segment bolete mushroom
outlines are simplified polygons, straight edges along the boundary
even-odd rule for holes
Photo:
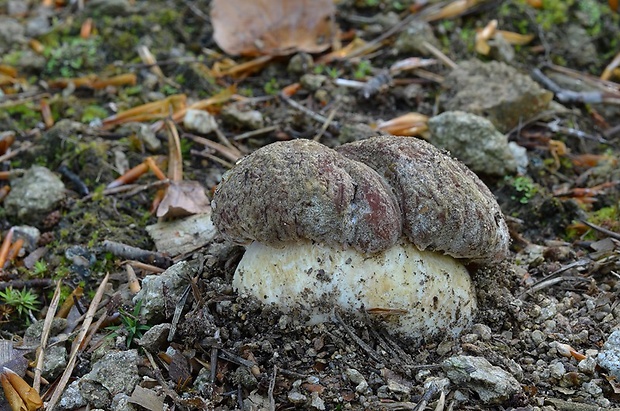
[[[247,245],[247,249],[234,274],[233,285],[240,293],[251,295],[266,303],[274,303],[284,311],[300,308],[311,314],[328,314],[334,305],[354,313],[363,308],[373,315],[390,331],[416,339],[444,333],[456,335],[471,322],[476,309],[476,298],[465,262],[492,263],[506,256],[509,239],[508,231],[500,209],[488,188],[465,166],[423,141],[411,138],[379,137],[344,145],[335,150],[310,140],[296,140],[271,144],[252,153],[225,174],[215,193],[212,204],[214,223],[223,236],[236,243]]]

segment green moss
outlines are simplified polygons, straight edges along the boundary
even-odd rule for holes
[[[11,121],[21,130],[29,130],[36,127],[42,120],[40,110],[37,104],[33,101],[28,101],[9,106],[5,106],[3,109],[6,116],[10,117]]]
[[[520,176],[512,177],[505,177],[505,183],[513,189],[514,193],[511,195],[511,199],[517,201],[522,204],[526,204],[538,193],[539,189],[536,183],[528,176]]]
[[[166,9],[161,10],[157,13],[151,15],[149,20],[156,20],[157,23],[163,26],[168,26],[174,24],[180,18],[179,13],[175,10],[168,8],[164,8]]]
[[[593,0],[582,0],[577,3],[578,7],[577,13],[582,23],[587,29],[589,35],[594,37],[600,35],[602,28],[601,26],[603,11],[601,3]]]
[[[562,24],[568,21],[570,9],[576,0],[542,0],[542,10],[536,15],[537,23],[541,25],[544,30],[548,31],[554,27],[554,26]]]
[[[100,106],[92,105],[88,105],[90,106],[86,106],[82,112],[82,117],[80,121],[83,123],[89,123],[96,119],[102,119],[108,117],[108,111]]]
[[[47,47],[44,53],[48,60],[44,70],[44,75],[51,77],[63,77],[68,78],[80,76],[98,69],[104,64],[103,58],[103,54],[98,51],[101,45],[101,39],[97,37],[92,37],[87,39],[83,39],[78,37],[69,40],[58,47]]]

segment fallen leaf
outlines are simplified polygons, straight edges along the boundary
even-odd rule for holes
[[[136,404],[140,406],[145,408],[150,411],[163,411],[164,407],[164,403],[162,398],[158,396],[156,392],[152,390],[144,388],[137,384],[129,400],[130,403]]]
[[[214,33],[213,37],[218,46],[228,54],[252,56],[265,55],[287,55],[300,51],[312,53],[322,52],[328,48],[337,31],[334,18],[335,8],[333,0],[214,0],[212,3],[211,16]]]
[[[9,368],[3,367],[3,369],[0,373],[0,381],[7,400],[13,411],[34,411],[40,408],[44,404],[37,391],[33,388],[17,374]]]
[[[210,211],[210,203],[201,184],[195,181],[171,181],[165,196],[157,209],[157,218],[166,217],[175,217],[186,216],[196,214],[206,213]]]

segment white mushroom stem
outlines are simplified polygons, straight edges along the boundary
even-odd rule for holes
[[[447,334],[455,337],[471,323],[476,309],[476,299],[469,274],[462,264],[451,257],[429,251],[421,251],[406,240],[382,253],[364,254],[353,249],[339,250],[307,241],[276,248],[255,242],[248,247],[234,275],[233,286],[242,294],[251,295],[265,303],[274,303],[285,312],[298,308],[306,312],[321,314],[330,313],[332,306],[339,306],[346,311],[359,313],[362,307],[377,318],[389,331],[418,340],[430,336]]]

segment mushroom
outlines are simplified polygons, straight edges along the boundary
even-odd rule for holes
[[[445,333],[457,335],[470,324],[476,309],[476,299],[470,276],[464,264],[471,262],[486,264],[498,261],[507,254],[509,235],[503,216],[492,194],[472,171],[426,142],[411,138],[379,137],[344,145],[335,150],[307,139],[273,143],[252,153],[225,174],[214,195],[212,206],[214,223],[223,236],[236,243],[248,246],[234,274],[233,287],[242,294],[251,295],[267,304],[277,304],[284,312],[300,308],[322,322],[334,306],[357,314],[363,309],[375,317],[389,331],[418,340]]]

